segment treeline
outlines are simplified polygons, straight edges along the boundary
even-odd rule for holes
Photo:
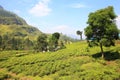
[[[7,35],[0,35],[0,50],[34,50],[38,52],[41,51],[39,52],[48,51],[56,51],[56,50],[65,48],[64,43],[63,41],[59,40],[60,36],[60,34],[56,32],[57,33],[54,33],[50,36],[45,35],[47,34],[43,34],[39,35],[36,41],[32,41],[28,38],[24,39],[19,37],[14,37]]]
[[[34,48],[32,47],[33,45],[33,43],[29,38],[23,39],[19,37],[12,37],[8,35],[2,35],[4,36],[0,36],[0,50],[24,50],[29,49],[27,50],[32,49]]]

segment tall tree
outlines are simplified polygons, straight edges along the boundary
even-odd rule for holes
[[[57,32],[56,32],[52,34],[52,36],[49,41],[49,45],[50,51],[53,51],[56,47],[57,49],[58,43],[58,41],[60,37],[60,34]]]
[[[55,47],[59,46],[58,45],[58,41],[60,37],[60,34],[57,32],[52,34],[52,39],[54,42]]]
[[[38,36],[37,40],[37,44],[35,46],[35,50],[40,51],[46,51],[47,49],[47,36],[44,34],[40,34],[42,35]]]
[[[100,47],[102,55],[102,58],[104,58],[103,46],[107,46],[108,47],[112,45],[114,45],[114,40],[117,39],[118,39],[118,30],[116,25],[114,21],[114,20],[116,17],[115,12],[114,14],[114,10],[112,6],[108,6],[107,8],[102,9],[95,11],[97,12],[91,13],[90,12],[89,17],[87,23],[88,25],[85,29],[85,35],[87,36],[87,40],[93,39],[92,40],[93,42],[97,42],[97,43]]]
[[[76,34],[79,35],[80,35],[80,39],[82,40],[82,31],[76,31]]]

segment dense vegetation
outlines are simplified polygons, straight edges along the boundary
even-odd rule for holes
[[[60,50],[56,52],[37,53],[36,53],[29,51],[6,51],[0,52],[0,67],[2,71],[4,70],[4,72],[0,72],[2,73],[0,77],[1,78],[9,78],[7,77],[19,79],[25,77],[32,80],[32,79],[35,80],[119,80],[120,78],[120,55],[120,44],[118,44],[119,40],[116,45],[116,47],[112,47],[106,48],[104,46],[105,54],[105,60],[101,59],[100,55],[101,56],[99,47],[97,47],[89,48],[86,42],[79,42],[66,45],[66,49]],[[12,72],[11,75],[9,72]],[[12,74],[15,74],[14,77]],[[8,75],[10,76],[5,76]]]
[[[0,51],[7,50],[29,50],[33,49],[33,41],[32,41],[28,38],[24,39],[19,37],[15,38],[17,37],[12,37],[11,35],[11,37],[7,35],[6,35],[1,36],[0,34]]]
[[[7,50],[34,50],[38,52],[41,51],[41,52],[46,51],[57,51],[58,49],[62,49],[66,47],[63,45],[67,43],[63,42],[63,40],[59,40],[60,36],[60,34],[56,32],[57,33],[53,33],[51,37],[50,35],[49,38],[46,34],[42,34],[38,36],[37,40],[35,40],[33,41],[28,38],[22,39],[24,38],[19,37],[15,37],[7,35],[3,35],[2,37],[0,34],[0,51]]]

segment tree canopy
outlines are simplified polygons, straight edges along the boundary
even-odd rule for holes
[[[80,39],[82,40],[82,31],[78,31],[80,30],[76,31],[76,34],[79,35],[80,35]]]
[[[109,46],[114,45],[114,40],[117,39],[118,39],[118,32],[119,34],[118,29],[115,23],[115,21],[114,19],[116,18],[116,13],[115,15],[114,10],[112,6],[108,6],[107,8],[102,9],[95,11],[97,12],[90,13],[88,17],[89,17],[87,23],[88,25],[85,29],[85,35],[87,36],[87,40],[92,40],[93,42],[97,42],[98,45],[100,45],[102,56],[103,58],[104,56],[102,47],[103,45],[105,46]]]
[[[60,37],[60,34],[58,32],[54,32],[56,33],[53,33],[49,41],[49,45],[50,51],[54,51],[54,48],[55,50],[58,46],[58,41]]]
[[[35,46],[35,50],[40,51],[46,51],[47,49],[47,43],[48,45],[47,40],[47,36],[44,34],[40,34],[42,35],[38,36],[37,40],[37,44]]]

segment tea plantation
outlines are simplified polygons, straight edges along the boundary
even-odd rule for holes
[[[71,44],[67,44],[65,49],[59,50],[55,52],[51,52],[39,53],[32,51],[1,51],[0,54],[0,80],[42,80],[120,80],[120,44],[116,44],[116,46],[108,47],[104,47],[105,57],[103,60],[101,57],[99,45],[98,47],[91,47],[93,48],[88,47],[86,42],[84,41],[80,41],[82,42],[76,42]]]

